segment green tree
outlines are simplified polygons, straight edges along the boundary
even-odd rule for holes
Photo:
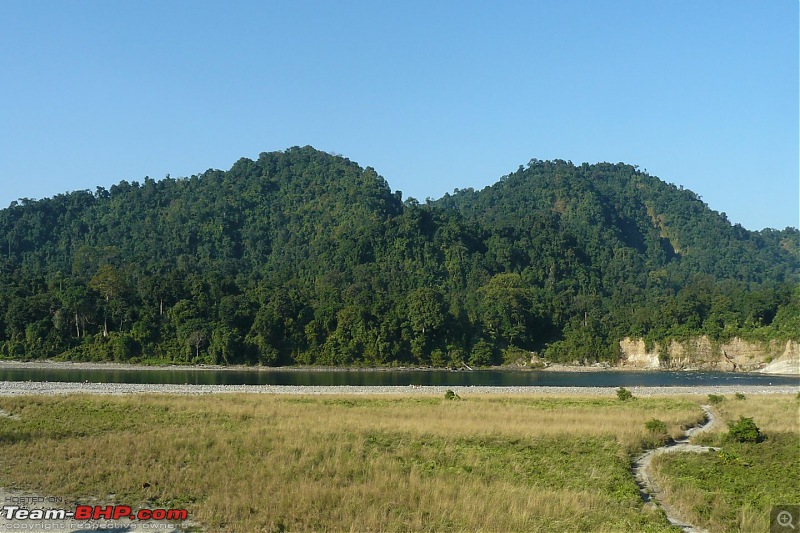
[[[509,273],[495,275],[481,290],[481,301],[479,309],[481,320],[492,339],[504,342],[509,345],[525,347],[529,344],[529,332],[533,327],[534,315],[532,290],[524,283],[518,274]]]
[[[102,266],[89,282],[89,286],[100,294],[105,303],[104,308],[104,321],[103,336],[107,337],[109,332],[108,325],[108,317],[110,313],[121,314],[123,310],[119,304],[121,300],[121,294],[125,287],[123,279],[119,271],[111,265],[107,264]]]

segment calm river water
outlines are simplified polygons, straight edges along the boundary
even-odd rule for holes
[[[250,370],[158,368],[128,369],[38,368],[16,368],[0,367],[0,381],[26,381],[163,384],[348,386],[515,386],[627,387],[644,386],[720,386],[771,385],[800,386],[800,376],[769,375],[765,374],[712,372],[676,372],[656,371],[642,372],[620,371],[576,372],[552,372],[489,370],[467,371],[427,370],[370,370],[290,369]]]

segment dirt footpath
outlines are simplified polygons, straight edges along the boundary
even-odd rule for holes
[[[637,483],[642,490],[643,498],[654,503],[662,508],[669,522],[673,525],[680,527],[687,533],[707,533],[706,531],[683,521],[673,508],[663,501],[660,488],[653,481],[650,470],[653,457],[667,453],[689,452],[694,453],[704,453],[717,450],[719,448],[689,444],[690,438],[694,436],[711,430],[717,421],[713,412],[708,404],[701,407],[705,413],[705,422],[687,430],[682,438],[674,442],[661,447],[650,450],[637,459],[634,464],[633,469]]]

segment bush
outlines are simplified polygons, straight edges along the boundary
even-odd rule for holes
[[[709,394],[708,397],[708,402],[713,405],[719,404],[723,402],[725,398],[724,396],[720,395],[713,394]]]
[[[741,458],[736,452],[730,450],[726,450],[720,449],[717,454],[717,455],[724,464],[729,465],[735,465],[750,466],[750,464],[743,460]]]
[[[529,361],[531,357],[529,352],[513,346],[512,347],[508,347],[502,351],[503,363],[505,365],[525,366]]]
[[[617,398],[621,401],[626,401],[632,399],[633,399],[633,394],[627,389],[623,387],[619,387],[616,392],[617,396]]]
[[[442,350],[437,348],[437,349],[432,350],[430,356],[430,360],[431,366],[436,367],[445,367],[447,363],[445,355]]]
[[[760,442],[762,439],[762,434],[752,418],[741,416],[737,422],[728,422],[729,430],[728,439],[739,442]]]
[[[743,393],[737,392],[735,394],[735,399],[738,400],[745,400],[746,398],[746,397]]]
[[[652,433],[667,433],[667,428],[666,424],[662,421],[658,419],[653,418],[645,423],[646,429]]]
[[[670,441],[670,436],[666,424],[661,420],[653,418],[645,423],[645,427],[648,431],[648,435],[645,440],[646,447],[653,448],[663,445]]]
[[[469,359],[469,363],[470,365],[479,367],[492,365],[494,358],[494,349],[489,343],[484,340],[480,340],[473,348],[472,352]]]
[[[460,400],[460,396],[453,391],[449,389],[445,392],[444,399],[447,400]]]
[[[448,345],[447,350],[447,357],[449,365],[456,367],[460,367],[464,363],[466,359],[465,352],[461,347],[450,345]]]

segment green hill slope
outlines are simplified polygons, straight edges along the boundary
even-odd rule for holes
[[[615,359],[618,339],[631,334],[654,340],[699,334],[722,338],[738,335],[774,338],[798,338],[798,230],[750,232],[712,211],[692,192],[678,189],[626,165],[534,161],[484,191],[460,191],[424,205],[401,197],[372,169],[307,147],[261,154],[257,160],[241,159],[227,172],[212,170],[190,178],[122,182],[109,190],[79,191],[39,201],[26,200],[0,211],[0,232],[4,237],[0,265],[0,354],[7,357],[65,357],[75,359],[271,364],[457,364],[463,360],[482,365],[514,357],[518,350],[543,350],[554,359]]]

